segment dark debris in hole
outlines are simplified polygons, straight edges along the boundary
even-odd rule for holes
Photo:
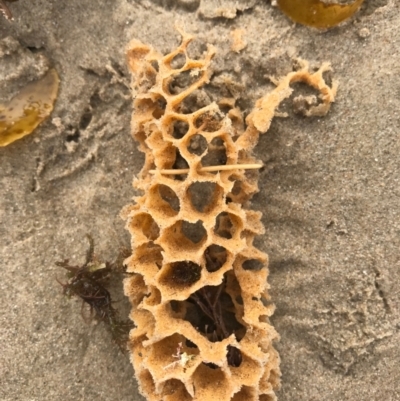
[[[227,338],[233,333],[239,342],[244,337],[245,331],[245,327],[239,323],[235,316],[233,303],[229,295],[226,291],[226,277],[219,286],[206,286],[200,289],[191,295],[186,302],[187,310],[185,320],[189,321],[193,326],[211,342],[219,342]],[[241,351],[234,347],[228,348],[227,359],[230,366],[239,366],[241,362]]]
[[[170,300],[170,305],[173,312],[178,313],[181,311],[181,307],[179,302],[174,300],[172,300],[171,302]]]
[[[175,212],[179,212],[180,208],[180,202],[178,197],[174,191],[169,187],[165,185],[161,184],[158,186],[158,190],[161,198],[168,203]]]
[[[184,286],[189,286],[193,284],[199,280],[201,276],[201,267],[197,264],[193,262],[189,261],[184,261],[180,262],[176,262],[170,265],[170,270],[168,276],[168,280],[175,285]]]
[[[265,265],[263,262],[262,262],[256,259],[250,259],[243,262],[242,266],[244,270],[259,271],[266,266]]]
[[[242,356],[241,351],[237,348],[230,345],[228,345],[227,350],[227,358],[229,366],[238,367],[241,365],[242,361]]]
[[[195,182],[189,186],[188,190],[188,194],[192,205],[198,212],[205,213],[209,212],[213,207],[215,203],[216,199],[217,184],[212,182]]]
[[[185,169],[189,168],[189,165],[187,161],[183,158],[178,149],[177,148],[176,153],[175,161],[172,167],[174,169]]]
[[[236,180],[234,183],[233,187],[231,192],[233,193],[231,194],[236,196],[239,195],[242,190],[242,182]]]
[[[201,220],[199,220],[195,223],[190,223],[186,221],[182,221],[182,234],[192,242],[192,243],[197,244],[199,243],[206,237],[207,233],[205,229]]]
[[[172,167],[172,169],[188,169],[189,167],[189,165],[187,161],[182,156],[178,149],[176,151],[175,161]],[[186,174],[176,174],[172,177],[176,180],[182,181],[185,180],[186,176]]]
[[[175,120],[173,123],[173,129],[172,136],[176,139],[180,139],[184,137],[188,131],[189,129],[189,125],[186,121],[180,120]]]
[[[152,114],[157,119],[161,118],[164,115],[167,103],[167,102],[164,97],[159,97],[156,101],[155,103],[156,107]]]
[[[213,244],[214,245],[211,245],[206,249],[205,254],[206,268],[208,272],[215,272],[219,270],[225,263],[227,259],[227,252],[225,248],[221,246]]]
[[[216,224],[214,230],[215,234],[216,234],[221,237],[227,239],[231,239],[233,235],[233,225],[230,217],[228,213],[226,212],[222,212],[217,216],[216,220]]]
[[[222,118],[223,117],[218,114],[208,112],[201,115],[196,119],[195,123],[195,127],[205,132],[214,132],[218,131],[221,127],[222,123]]]
[[[208,147],[208,152],[201,160],[203,167],[207,166],[224,165],[226,164],[227,160],[226,148],[223,139],[216,137],[211,142]]]
[[[172,95],[176,95],[182,92],[191,86],[200,79],[200,75],[191,70],[185,70],[173,75],[170,79],[168,85],[169,93]]]
[[[208,145],[207,141],[202,135],[198,134],[196,134],[190,138],[189,146],[187,148],[189,152],[198,156],[201,156],[207,149]]]
[[[208,93],[202,89],[197,89],[191,93],[181,102],[176,111],[183,114],[188,114],[193,113],[206,106],[212,103],[212,101]]]

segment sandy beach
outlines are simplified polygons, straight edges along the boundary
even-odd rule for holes
[[[65,272],[54,262],[67,259],[76,264],[83,263],[88,244],[85,235],[93,235],[96,255],[111,261],[130,240],[119,213],[135,194],[131,181],[140,170],[144,160],[129,132],[132,107],[129,73],[125,61],[125,47],[133,37],[165,53],[175,48],[181,39],[173,24],[196,36],[190,50],[200,56],[208,43],[216,46],[209,98],[231,95],[245,115],[250,112],[256,100],[274,87],[269,77],[280,77],[291,71],[297,58],[307,59],[315,70],[324,62],[330,62],[333,70],[326,78],[340,82],[336,100],[325,117],[306,118],[294,113],[290,101],[281,105],[288,118],[276,118],[255,149],[256,156],[263,161],[258,192],[250,206],[262,212],[266,233],[257,240],[258,247],[270,256],[270,292],[277,309],[271,321],[282,338],[276,345],[281,357],[282,387],[278,394],[279,401],[400,401],[400,30],[399,3],[393,0],[367,0],[355,17],[326,32],[293,23],[267,0],[162,0],[68,1],[20,0],[8,4],[16,20],[12,22],[0,17],[0,103],[6,103],[26,84],[42,76],[51,65],[60,75],[60,90],[53,113],[33,134],[0,149],[0,261],[0,328],[0,401],[93,401],[142,401],[128,355],[122,355],[103,325],[84,324],[79,300],[65,298],[56,279],[65,280]],[[122,282],[113,282],[113,292],[123,315],[128,315],[129,304],[122,294]],[[245,45],[242,50],[232,51],[232,33],[239,29]],[[294,85],[295,95],[315,93],[303,85]]]

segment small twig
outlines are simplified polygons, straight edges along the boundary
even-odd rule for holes
[[[226,282],[222,282],[219,286],[215,287],[203,288],[198,291],[198,293],[191,294],[190,298],[197,304],[207,317],[209,317],[214,324],[215,328],[214,332],[217,337],[216,341],[220,341],[225,338],[228,338],[230,334],[227,329],[224,322],[223,315],[222,306],[220,301],[220,297]]]
[[[91,235],[90,234],[86,234],[86,238],[88,239],[89,243],[89,247],[86,254],[86,258],[85,263],[82,267],[86,267],[90,264],[89,263],[93,261],[94,257],[94,241]]]
[[[217,291],[214,297],[213,303],[207,296],[207,301],[211,308],[214,319],[215,322],[219,324],[221,332],[224,337],[225,338],[229,337],[229,334],[226,328],[223,318],[222,313],[222,309],[220,301],[220,297],[224,284],[224,282],[217,287]]]
[[[211,166],[203,167],[197,170],[199,172],[209,172],[222,171],[240,169],[258,169],[264,166],[261,164],[234,164],[230,165],[225,165]],[[157,170],[153,169],[148,172],[154,175],[158,170],[161,174],[170,175],[176,175],[185,174],[189,173],[190,169],[165,169]]]
[[[212,312],[209,311],[207,307],[200,298],[197,294],[193,294],[189,297],[192,298],[205,314],[213,321],[214,319]]]

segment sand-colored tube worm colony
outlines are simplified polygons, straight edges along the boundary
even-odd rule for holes
[[[233,107],[224,114],[215,102],[199,108],[196,102],[196,90],[209,81],[211,73],[210,65],[215,49],[210,45],[202,60],[191,59],[186,52],[192,37],[182,32],[182,43],[175,51],[163,56],[151,47],[134,40],[128,46],[127,59],[133,78],[134,109],[132,119],[132,132],[145,156],[144,166],[133,185],[144,193],[122,211],[132,238],[133,253],[127,262],[130,276],[125,283],[125,291],[133,306],[131,316],[136,326],[129,335],[132,360],[142,394],[150,401],[228,400],[241,401],[270,401],[276,399],[275,392],[280,383],[279,357],[272,344],[279,336],[268,320],[275,309],[267,292],[268,256],[253,245],[254,236],[263,234],[264,229],[260,221],[261,213],[246,208],[248,201],[257,190],[258,171],[250,168],[261,165],[251,154],[261,132],[266,132],[280,102],[291,94],[290,82],[304,81],[320,92],[320,104],[308,109],[307,114],[321,115],[327,112],[336,92],[336,85],[328,87],[321,74],[330,68],[326,63],[314,74],[309,73],[306,63],[277,82],[275,90],[258,100],[253,111],[248,115],[244,124],[239,110]]]

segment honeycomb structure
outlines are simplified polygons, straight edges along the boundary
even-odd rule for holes
[[[122,213],[132,238],[132,255],[127,261],[130,277],[125,280],[125,292],[132,304],[131,317],[136,327],[131,331],[129,340],[132,361],[142,394],[150,401],[229,401],[276,401],[275,391],[280,385],[279,355],[272,345],[279,336],[268,320],[275,310],[267,291],[268,257],[253,245],[254,238],[264,233],[260,212],[250,210],[248,201],[257,190],[258,170],[245,170],[237,165],[258,163],[251,153],[261,132],[266,132],[279,104],[291,94],[290,82],[303,81],[320,91],[320,104],[308,107],[306,115],[322,115],[327,112],[336,92],[336,85],[328,86],[321,75],[330,68],[326,63],[314,74],[309,73],[307,63],[301,62],[300,68],[276,82],[277,87],[258,101],[244,122],[232,99],[222,99],[220,103],[203,104],[200,88],[209,81],[211,73],[210,64],[216,49],[209,45],[203,59],[197,60],[189,58],[187,47],[192,37],[181,31],[183,41],[177,49],[164,56],[151,47],[134,40],[128,45],[127,58],[133,76],[132,85],[134,100],[132,132],[145,156],[144,166],[133,185],[145,194],[135,198],[135,204],[126,206]],[[205,166],[215,166],[216,171],[203,171]],[[222,170],[217,166],[232,165],[232,169]],[[177,174],[166,173],[179,168]]]

